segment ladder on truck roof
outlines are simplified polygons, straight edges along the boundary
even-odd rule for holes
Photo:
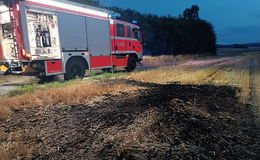
[[[17,28],[16,19],[14,17],[13,12],[14,14],[13,10],[13,6],[14,2],[16,2],[19,0],[3,0],[3,2],[9,9],[9,13],[11,25],[11,31],[13,43],[13,47],[12,52],[14,58],[18,59],[19,57],[18,47],[17,43],[16,26]]]
[[[14,12],[14,6],[12,6],[16,3],[14,2],[18,2],[20,0],[3,0],[3,3],[0,3],[6,5],[8,8],[10,20],[11,28],[11,38],[13,42],[12,47],[11,56],[16,59],[9,61],[5,64],[4,63],[4,74],[21,74],[22,72],[22,62],[23,61],[19,60],[19,53],[17,39],[17,20],[15,19]],[[1,66],[0,66],[2,69],[3,65]],[[0,71],[2,70],[1,68]]]
[[[11,31],[13,43],[13,47],[12,52],[13,56],[17,59],[19,58],[19,55],[17,42],[16,27],[17,27],[16,20],[13,15],[13,8],[11,7],[9,7],[9,12],[11,24]]]

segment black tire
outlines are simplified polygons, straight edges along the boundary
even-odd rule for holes
[[[85,65],[81,59],[77,58],[72,58],[72,59],[68,61],[66,67],[65,80],[69,80],[78,78],[82,78],[84,77],[86,72],[86,68]]]
[[[137,65],[136,59],[133,57],[129,57],[128,62],[126,69],[127,72],[131,72],[134,71]]]

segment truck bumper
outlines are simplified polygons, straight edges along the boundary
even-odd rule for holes
[[[0,74],[6,74],[8,71],[8,74],[32,74],[36,72],[36,70],[31,67],[26,65],[26,66],[11,68],[10,68],[5,65],[0,65]]]

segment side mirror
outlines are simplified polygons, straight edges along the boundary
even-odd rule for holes
[[[143,44],[144,42],[143,43],[144,40],[144,31],[140,31],[140,40]]]

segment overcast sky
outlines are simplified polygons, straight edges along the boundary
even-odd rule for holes
[[[200,6],[200,17],[210,22],[214,25],[217,35],[218,39],[218,43],[223,44],[241,43],[254,42],[260,42],[260,0],[100,0],[104,6],[116,6],[122,8],[129,8],[134,9],[143,13],[150,13],[160,15],[168,15],[177,16],[181,14],[185,8],[192,6],[194,4]]]

